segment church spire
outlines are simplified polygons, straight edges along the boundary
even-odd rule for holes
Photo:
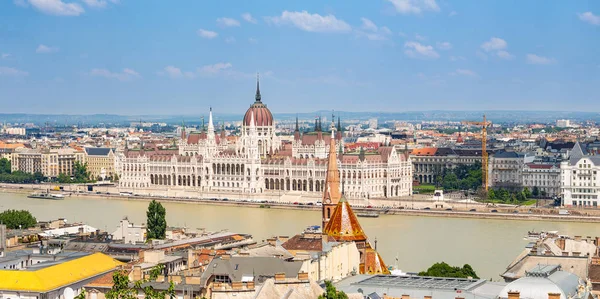
[[[299,125],[298,116],[296,115],[295,130],[295,132],[299,132]]]
[[[257,72],[257,83],[255,99],[257,102],[261,102],[261,96],[259,82],[259,75]]]

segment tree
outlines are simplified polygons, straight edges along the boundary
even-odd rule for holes
[[[157,265],[150,270],[149,277],[142,279],[131,284],[127,273],[120,271],[113,272],[113,287],[106,293],[105,297],[108,299],[137,299],[139,291],[143,291],[145,295],[144,299],[163,299],[168,297],[173,299],[175,296],[174,285],[172,281],[167,291],[157,291],[151,286],[143,286],[145,283],[156,280],[164,268],[164,265]]]
[[[162,204],[154,200],[151,201],[148,207],[147,216],[147,240],[156,239],[164,239],[166,235],[166,211]]]
[[[466,264],[463,267],[451,266],[444,262],[436,263],[429,268],[425,271],[420,272],[418,275],[421,276],[446,277],[463,278],[468,278],[470,277],[475,279],[479,278],[476,273],[470,265]]]
[[[531,198],[532,196],[532,194],[528,187],[524,187],[523,191],[523,195],[524,194],[526,198]]]
[[[319,296],[318,298],[321,299],[346,299],[349,297],[342,291],[338,291],[335,287],[331,282],[326,280],[325,283],[326,288],[325,293]]]
[[[1,159],[0,160],[0,174],[10,174],[11,172],[11,162],[7,158],[3,158]]]
[[[536,197],[537,198],[540,194],[539,188],[536,186],[534,186],[532,192],[533,197]]]
[[[72,181],[71,177],[70,177],[64,173],[59,173],[58,178],[57,176],[57,181],[62,184],[72,183]]]
[[[7,228],[12,229],[24,229],[32,227],[36,225],[37,221],[35,217],[28,211],[24,210],[6,210],[0,214],[0,223],[5,224]]]
[[[496,199],[496,195],[494,190],[493,189],[489,189],[488,194],[488,199],[492,200]]]
[[[115,172],[112,177],[112,181],[114,182],[118,182],[119,181],[119,177]]]
[[[87,169],[87,163],[83,164],[76,160],[73,166],[73,172],[74,182],[79,183],[85,183],[89,181],[90,174],[89,173]]]

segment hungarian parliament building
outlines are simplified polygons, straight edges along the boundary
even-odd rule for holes
[[[116,169],[119,174],[119,187],[123,190],[139,191],[144,190],[180,190],[201,193],[244,193],[263,194],[271,192],[283,194],[296,192],[322,194],[326,178],[327,160],[331,138],[335,138],[336,149],[342,189],[346,197],[354,199],[389,198],[411,195],[413,172],[410,158],[404,153],[400,153],[395,146],[381,146],[374,150],[345,153],[339,117],[337,127],[332,121],[331,126],[323,126],[320,120],[316,120],[314,132],[300,134],[297,119],[293,142],[283,142],[275,132],[275,124],[272,113],[262,101],[258,80],[255,101],[245,113],[241,128],[241,136],[229,139],[224,130],[216,134],[211,108],[207,127],[199,132],[188,132],[183,128],[176,150],[151,150],[126,148],[117,155]]]

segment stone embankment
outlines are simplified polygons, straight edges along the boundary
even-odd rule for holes
[[[537,208],[530,206],[500,205],[488,204],[467,200],[460,200],[440,202],[435,202],[422,195],[393,199],[349,200],[355,211],[359,213],[377,213],[382,216],[397,215],[489,219],[515,220],[552,221],[579,222],[600,222],[600,210],[579,210],[569,209],[570,215],[558,215],[558,208]],[[68,197],[82,197],[124,200],[151,200],[195,204],[205,204],[227,206],[238,206],[258,208],[305,210],[320,210],[320,197],[313,194],[289,193],[284,195],[273,193],[249,196],[238,193],[203,193],[200,198],[197,194],[186,194],[179,191],[178,196],[169,196],[169,191],[156,195],[131,195],[120,192],[114,187],[107,187],[93,188],[100,191],[88,191],[83,185],[66,185],[59,191],[53,190],[56,185],[40,184],[32,185],[0,184],[0,192],[29,194],[40,190],[64,194]]]

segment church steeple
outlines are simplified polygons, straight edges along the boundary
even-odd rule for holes
[[[323,228],[324,230],[334,211],[335,207],[342,197],[340,189],[340,174],[337,163],[335,136],[335,128],[333,120],[332,123],[332,134],[330,140],[328,159],[328,166],[326,176],[325,185],[323,189],[322,211],[323,223]]]
[[[256,102],[261,102],[261,96],[259,82],[259,75],[257,72],[257,82],[256,93],[255,98]]]

